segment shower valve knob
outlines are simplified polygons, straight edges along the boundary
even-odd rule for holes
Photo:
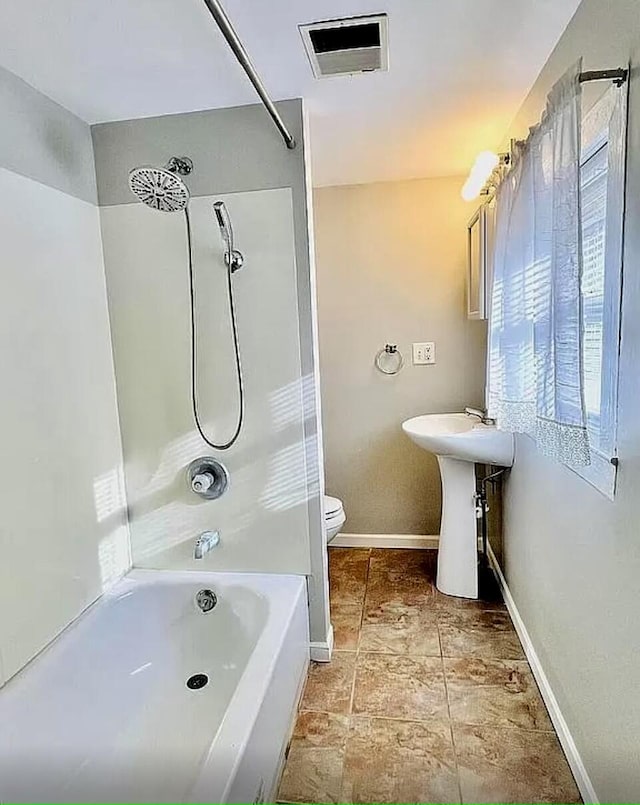
[[[191,462],[187,469],[187,477],[189,486],[194,493],[205,500],[214,500],[220,497],[227,489],[229,482],[229,473],[226,467],[216,459],[212,457],[203,456]]]
[[[208,491],[215,481],[211,473],[204,472],[194,476],[192,482],[192,490],[200,494]]]

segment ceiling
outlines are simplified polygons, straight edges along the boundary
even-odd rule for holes
[[[223,0],[227,11],[273,98],[305,97],[311,119],[313,184],[317,185],[344,184],[467,173],[478,151],[497,147],[515,113],[577,7],[578,0],[230,0]],[[252,103],[256,97],[201,0],[0,0],[0,63],[90,123]],[[297,27],[299,23],[384,11],[389,14],[390,72],[314,80]]]

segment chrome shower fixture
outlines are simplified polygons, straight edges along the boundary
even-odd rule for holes
[[[213,209],[225,247],[224,260],[226,272],[228,298],[235,358],[239,405],[236,427],[231,437],[225,442],[215,442],[207,436],[199,416],[197,396],[196,311],[194,261],[191,218],[189,209],[190,191],[181,177],[191,174],[193,167],[192,159],[184,156],[172,156],[163,168],[143,166],[132,169],[129,174],[129,186],[136,198],[152,209],[164,212],[182,212],[185,219],[187,246],[190,307],[191,387],[192,413],[197,430],[205,443],[216,450],[227,450],[235,443],[241,432],[244,419],[244,389],[232,278],[232,274],[243,266],[244,256],[235,249],[232,224],[224,202],[214,202]],[[210,485],[204,477],[191,487],[198,493],[206,493]]]
[[[214,203],[213,208],[223,241],[225,245],[225,262],[232,273],[243,267],[244,259],[242,253],[234,248],[234,241],[233,230],[230,217],[223,201],[218,201]]]
[[[132,169],[129,174],[129,186],[131,190],[138,199],[153,209],[165,212],[178,212],[186,209],[190,196],[189,189],[180,177],[189,175],[193,169],[193,164],[190,158],[183,156],[172,156],[163,168],[159,168],[151,166],[143,166]]]
[[[193,162],[189,157],[183,156],[174,156],[170,158],[165,166],[165,170],[184,176],[190,175],[193,170]]]

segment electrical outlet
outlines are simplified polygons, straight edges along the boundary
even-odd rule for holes
[[[414,365],[424,365],[435,364],[435,342],[420,342],[418,343],[413,343],[412,357]]]

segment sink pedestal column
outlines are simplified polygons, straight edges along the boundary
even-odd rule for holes
[[[446,594],[474,599],[478,597],[477,546],[477,523],[475,513],[475,496],[476,490],[475,463],[448,457],[438,456],[442,485],[442,512],[436,585],[439,590]]]

